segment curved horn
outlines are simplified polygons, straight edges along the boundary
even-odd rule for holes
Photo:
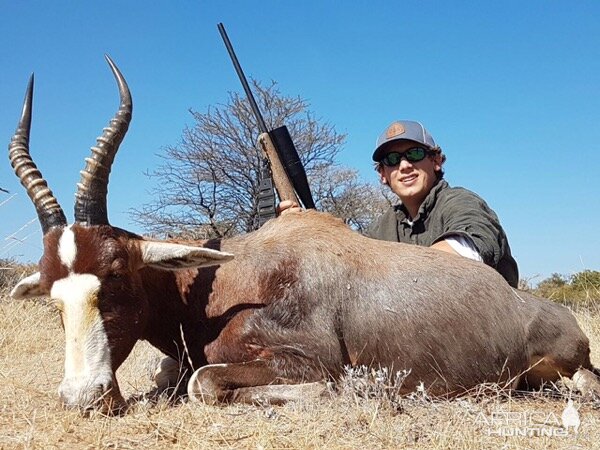
[[[31,157],[29,150],[29,141],[31,122],[34,78],[33,73],[29,81],[20,120],[16,131],[8,147],[10,162],[17,176],[33,202],[44,234],[53,226],[63,226],[67,224],[66,218],[63,211]]]
[[[118,84],[120,97],[120,106],[115,116],[110,122],[108,127],[104,129],[102,136],[97,138],[97,145],[91,148],[92,153],[90,157],[86,158],[86,168],[81,172],[81,177],[76,195],[75,210],[75,222],[87,225],[93,225],[108,224],[107,204],[106,200],[108,189],[108,181],[112,163],[120,145],[127,131],[132,115],[132,100],[130,92],[124,77],[109,56],[104,55]]]

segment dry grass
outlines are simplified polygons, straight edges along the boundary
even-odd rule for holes
[[[19,280],[37,271],[37,266],[33,264],[26,264],[26,265],[18,263],[14,260],[9,258],[0,258],[0,298],[9,294],[10,290],[16,285]]]
[[[349,392],[315,402],[293,403],[281,407],[241,406],[217,407],[184,403],[173,405],[164,397],[156,403],[143,400],[134,401],[132,408],[125,417],[111,418],[96,415],[86,418],[73,411],[65,411],[58,406],[56,389],[62,376],[63,338],[57,314],[42,301],[17,302],[3,297],[0,303],[0,448],[120,448],[257,448],[419,448],[438,449],[455,448],[468,449],[491,448],[524,449],[593,448],[600,442],[600,412],[596,403],[577,400],[582,423],[578,434],[571,433],[566,437],[500,437],[488,434],[486,426],[478,419],[505,411],[535,414],[537,418],[552,413],[559,419],[565,405],[565,397],[537,394],[522,399],[500,394],[474,395],[451,401],[432,401],[422,396],[393,402],[383,397],[368,399]],[[129,398],[152,390],[150,376],[161,355],[145,343],[139,343],[118,374],[123,394]],[[600,313],[581,312],[577,317],[593,344],[593,360],[600,366]]]

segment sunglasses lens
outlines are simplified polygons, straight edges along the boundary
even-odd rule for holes
[[[383,164],[389,167],[392,167],[398,165],[404,156],[409,162],[417,162],[423,160],[427,154],[425,148],[415,147],[408,150],[402,153],[396,152],[391,152],[386,155],[382,160]]]
[[[417,147],[408,150],[404,153],[406,157],[406,159],[410,162],[416,162],[420,161],[424,159],[426,154],[425,149]]]
[[[387,154],[383,160],[383,162],[386,166],[390,166],[391,167],[397,165],[400,161],[402,156],[400,153],[396,152],[392,152]]]

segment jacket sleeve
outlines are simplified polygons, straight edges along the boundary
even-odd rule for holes
[[[381,216],[371,224],[365,234],[368,237],[379,240],[383,240],[395,242],[398,242],[398,233],[397,229],[398,223],[394,209],[390,208]]]
[[[453,235],[467,236],[473,243],[486,264],[496,267],[501,258],[504,251],[503,246],[506,239],[504,232],[494,211],[487,205],[485,201],[475,194],[467,190],[458,188],[444,202],[440,211],[443,231],[435,240],[435,243]]]

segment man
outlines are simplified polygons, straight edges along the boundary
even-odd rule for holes
[[[507,238],[494,211],[475,193],[459,187],[453,188],[444,180],[442,166],[447,158],[421,123],[411,121],[396,121],[389,125],[378,138],[373,158],[382,183],[388,185],[401,201],[391,208],[373,224],[367,235],[377,239],[427,246],[481,261],[493,267],[515,288],[518,283],[518,267],[511,254]]]
[[[494,211],[476,194],[460,187],[452,188],[443,178],[444,173],[442,169],[446,157],[421,123],[403,120],[391,123],[378,138],[373,158],[382,183],[387,185],[401,200],[375,221],[367,234],[375,239],[407,243],[430,247],[484,262],[494,268],[515,288],[518,284],[518,267],[511,254],[507,238]],[[277,207],[280,212],[297,207],[295,203],[285,201]]]

